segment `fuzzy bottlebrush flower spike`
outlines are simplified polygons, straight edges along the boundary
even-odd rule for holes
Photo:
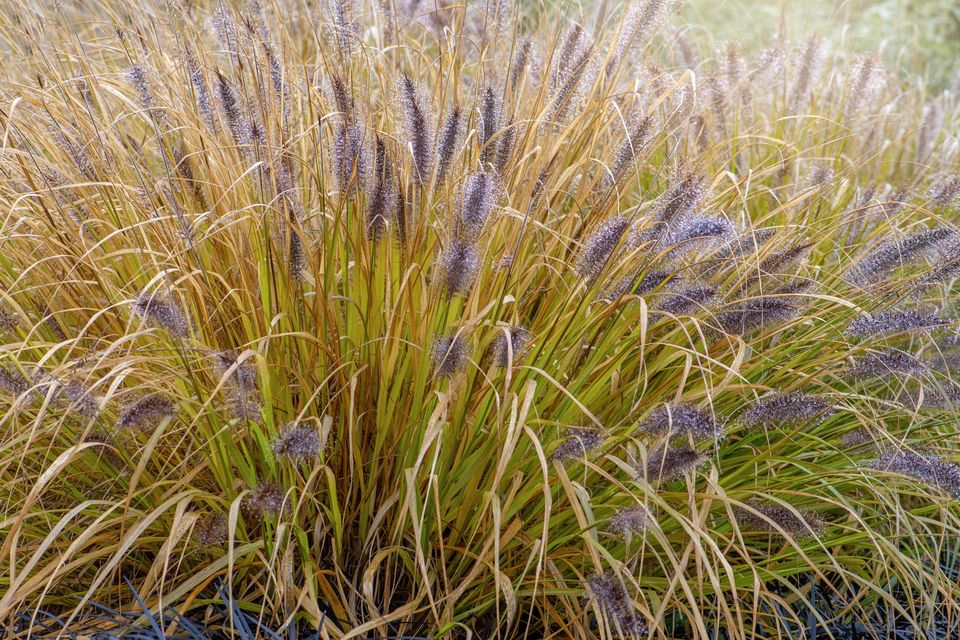
[[[617,511],[611,518],[608,525],[608,530],[612,532],[625,537],[645,531],[649,525],[655,521],[652,512],[644,505],[640,504]]]
[[[229,532],[227,519],[222,513],[211,513],[203,516],[198,520],[195,526],[195,535],[198,542],[202,547],[218,546],[223,544],[227,540]]]
[[[443,285],[447,295],[452,296],[458,294],[464,295],[468,294],[476,278],[480,265],[480,259],[474,246],[467,242],[455,238],[444,251],[441,257],[440,264],[443,274]]]
[[[496,366],[503,368],[508,367],[511,363],[516,364],[523,356],[529,347],[533,336],[527,329],[517,326],[512,326],[504,330],[500,328],[491,349],[493,361]]]
[[[312,427],[295,422],[284,427],[272,444],[272,450],[278,456],[296,463],[316,459],[322,451],[323,445],[319,432]]]
[[[437,337],[431,352],[433,368],[437,376],[444,377],[452,377],[466,366],[470,356],[469,346],[464,336],[459,333],[453,335]]]
[[[186,338],[189,333],[189,321],[171,296],[156,292],[148,292],[144,291],[135,299],[133,309],[135,314],[150,324],[165,330],[172,335],[178,338]]]
[[[646,477],[647,481],[656,484],[668,482],[681,477],[687,473],[696,469],[706,462],[706,456],[691,447],[682,445],[674,447],[663,445],[649,454],[645,468],[640,470],[640,475]]]
[[[850,280],[859,285],[866,285],[875,283],[892,270],[915,263],[955,239],[956,235],[954,231],[945,227],[935,227],[933,229],[917,232],[900,240],[883,242],[855,264],[850,273]]]
[[[846,332],[849,336],[856,338],[865,338],[919,331],[925,332],[938,328],[945,328],[951,325],[950,321],[929,310],[917,309],[899,311],[895,310],[879,312],[869,317],[862,317],[855,320],[847,327]]]
[[[888,449],[870,462],[869,466],[874,469],[907,476],[919,481],[947,492],[955,499],[960,499],[960,464],[944,460],[936,455],[931,453],[899,449]]]
[[[279,516],[287,506],[287,501],[284,491],[276,483],[262,481],[243,498],[242,506],[248,515],[255,520],[270,516]]]
[[[567,429],[564,440],[555,448],[550,457],[551,460],[563,462],[569,460],[587,457],[590,453],[598,449],[603,445],[605,438],[601,432],[596,429],[588,428]]]
[[[587,238],[583,245],[576,268],[578,274],[589,282],[596,280],[602,272],[621,241],[630,224],[626,218],[618,217],[604,223],[601,227]]]
[[[896,350],[889,349],[878,352],[870,353],[859,357],[846,372],[847,377],[852,380],[862,380],[881,376],[918,374],[926,372],[928,368],[922,361],[907,353]]]
[[[719,439],[723,432],[722,427],[718,425],[714,417],[707,411],[687,403],[674,403],[669,405],[659,406],[638,426],[637,432],[659,436],[667,436],[688,435],[698,439]]]
[[[793,538],[801,538],[815,535],[824,529],[825,525],[823,520],[818,514],[794,509],[775,503],[767,504],[756,502],[751,502],[743,506],[734,507],[734,513],[742,529],[747,528],[754,530],[773,533],[784,533]]]
[[[637,614],[633,604],[620,578],[614,573],[592,575],[588,581],[588,589],[599,610],[608,617],[620,634],[626,638],[642,636],[647,633],[646,625]]]
[[[808,426],[818,424],[834,413],[829,404],[820,398],[798,392],[775,394],[762,398],[745,411],[739,419],[740,423],[749,429],[762,428],[766,429],[789,428],[804,425]]]
[[[122,429],[145,430],[153,429],[165,420],[173,418],[177,412],[177,407],[173,400],[162,394],[154,393],[145,396],[128,405],[121,414],[117,422],[117,427]]]

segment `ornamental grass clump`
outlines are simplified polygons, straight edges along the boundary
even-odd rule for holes
[[[812,589],[844,604],[844,624],[867,624],[880,611],[899,611],[910,629],[925,629],[930,613],[960,619],[960,585],[939,567],[959,527],[956,341],[958,250],[958,100],[890,67],[887,56],[853,56],[815,37],[781,35],[762,53],[732,42],[717,49],[661,0],[558,7],[506,2],[181,2],[5,3],[0,19],[0,398],[0,636],[16,620],[52,615],[89,636],[111,627],[108,612],[176,611],[199,620],[224,583],[240,609],[268,626],[301,625],[324,637],[620,637],[753,638],[789,637],[821,618]]]

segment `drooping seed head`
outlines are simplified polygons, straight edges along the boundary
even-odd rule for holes
[[[506,332],[499,330],[491,349],[493,360],[496,366],[503,368],[509,367],[511,362],[515,365],[529,349],[532,335],[527,329],[516,325],[508,327]]]
[[[895,268],[911,265],[956,238],[954,231],[946,227],[936,227],[912,234],[901,240],[888,241],[880,245],[855,264],[850,273],[850,279],[855,283],[861,285],[871,284]]]
[[[654,522],[654,517],[650,510],[643,504],[639,504],[634,506],[619,510],[611,518],[608,525],[608,531],[624,537],[628,537],[634,534],[642,532],[646,530],[647,526]]]
[[[794,298],[787,296],[769,295],[771,296],[758,296],[729,306],[716,316],[716,322],[724,333],[739,335],[748,335],[767,328],[784,323],[796,316],[800,309],[798,301]]]
[[[609,618],[610,622],[618,628],[619,632],[624,637],[635,637],[647,635],[647,628],[645,624],[635,612],[634,605],[619,577],[611,572],[602,574],[596,573],[588,579],[587,588],[599,611]]]
[[[189,322],[186,316],[175,302],[172,296],[164,294],[158,291],[151,292],[143,291],[137,297],[133,305],[133,310],[136,315],[143,319],[146,323],[165,330],[172,335],[179,338],[186,338],[189,334]]]
[[[883,351],[869,353],[859,357],[851,367],[847,370],[846,377],[851,380],[863,380],[871,378],[895,375],[909,375],[927,372],[927,366],[915,357],[902,351],[889,349]]]
[[[765,428],[763,429],[789,428],[804,425],[818,424],[834,413],[829,404],[820,398],[799,392],[777,393],[762,398],[743,413],[739,420],[742,425],[748,429]]]
[[[640,470],[641,475],[645,474],[646,480],[652,484],[665,483],[681,477],[687,473],[693,471],[706,462],[707,457],[692,447],[684,445],[673,447],[662,445],[649,454],[645,469]]]
[[[909,309],[907,310],[891,310],[879,312],[870,316],[863,316],[850,323],[845,331],[847,335],[856,338],[878,337],[893,334],[899,334],[911,332],[928,332],[934,329],[947,327],[952,323],[931,310],[919,309]]]
[[[655,308],[664,313],[677,316],[677,315],[690,314],[702,309],[713,301],[717,294],[717,288],[706,285],[699,285],[680,289],[674,292],[661,294]]]
[[[667,255],[673,255],[677,252],[688,252],[726,238],[732,237],[734,233],[733,225],[727,220],[722,218],[706,216],[693,216],[683,220],[678,224],[673,226],[665,236],[663,243],[664,247],[670,249]]]
[[[559,443],[550,456],[550,460],[562,462],[577,459],[583,459],[603,445],[605,438],[599,430],[591,428],[572,428],[565,431],[565,439]]]
[[[322,451],[323,445],[321,437],[316,428],[296,422],[293,422],[285,426],[271,445],[274,454],[295,463],[308,462],[317,458]]]
[[[630,225],[626,218],[618,216],[607,221],[584,242],[575,268],[578,275],[592,283],[600,276]]]
[[[18,396],[28,392],[32,387],[31,381],[15,367],[8,368],[0,366],[0,390],[9,395]]]
[[[797,539],[816,535],[825,528],[825,521],[817,514],[812,512],[796,510],[780,504],[772,503],[749,502],[744,506],[736,506],[733,510],[740,527],[745,525],[751,529],[758,531],[781,534]]]
[[[869,450],[873,450],[877,448],[877,440],[870,431],[865,428],[860,427],[844,433],[841,437],[840,442],[843,449],[851,453],[862,453]]]
[[[903,449],[888,449],[869,462],[868,466],[876,470],[907,476],[927,485],[940,489],[948,493],[955,499],[960,498],[960,465],[943,459],[933,453]]]
[[[960,204],[960,174],[955,174],[944,178],[933,184],[927,193],[927,197],[933,207],[940,208],[950,208]]]
[[[455,238],[442,253],[440,263],[442,271],[442,280],[445,291],[450,297],[457,294],[467,295],[474,284],[480,265],[480,260],[475,247],[471,244]]]
[[[469,346],[464,336],[460,333],[456,334],[438,337],[435,341],[431,353],[431,358],[433,369],[436,375],[442,377],[452,377],[465,367],[470,357]]]
[[[106,461],[115,469],[123,472],[126,468],[126,464],[123,458],[117,451],[119,445],[114,437],[102,431],[98,430],[89,432],[84,438],[82,442],[100,445],[93,448],[98,458]]]
[[[218,374],[222,376],[229,376],[228,381],[243,389],[257,389],[257,373],[254,360],[250,357],[238,363],[240,354],[232,349],[218,352],[213,352],[210,357]]]
[[[92,391],[84,384],[78,381],[73,380],[62,384],[61,392],[66,399],[69,410],[85,418],[92,419],[98,417],[100,413],[99,401]]]
[[[683,402],[657,406],[654,410],[637,428],[637,432],[657,436],[666,436],[689,435],[696,439],[718,439],[722,434],[722,427],[718,425],[712,414],[691,404]]]
[[[247,513],[255,519],[271,516],[278,516],[286,506],[286,496],[281,487],[274,483],[262,480],[242,501],[242,505]]]
[[[0,333],[13,333],[20,324],[20,316],[15,313],[7,311],[4,309],[0,309]]]
[[[196,538],[199,544],[205,547],[219,546],[226,542],[229,532],[227,519],[222,513],[208,513],[201,517],[197,522],[195,526]]]
[[[255,389],[249,390],[245,390],[238,387],[230,390],[227,396],[230,409],[234,416],[242,421],[260,422],[261,418],[261,397],[259,392]]]
[[[173,418],[177,412],[177,407],[173,400],[160,393],[153,393],[145,396],[128,405],[120,415],[117,422],[117,428],[145,431],[153,429],[165,420]]]

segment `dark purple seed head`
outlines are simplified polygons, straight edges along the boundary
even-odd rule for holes
[[[803,538],[818,534],[825,528],[825,521],[817,514],[812,512],[795,510],[783,505],[772,503],[749,502],[744,506],[735,506],[733,510],[741,529],[745,525],[753,530],[780,534],[784,533],[793,538]]]
[[[225,543],[228,537],[229,532],[227,519],[222,513],[210,513],[201,517],[197,522],[195,526],[196,538],[199,544],[205,547],[219,546]]]
[[[855,338],[866,338],[920,331],[925,332],[938,328],[946,328],[951,324],[948,320],[929,310],[917,309],[899,311],[890,310],[877,313],[869,317],[865,316],[857,319],[850,323],[844,333]]]
[[[247,513],[256,520],[268,516],[278,516],[286,506],[286,497],[284,491],[276,483],[261,481],[251,492],[244,497],[242,505]]]
[[[163,421],[174,417],[177,412],[177,406],[171,399],[164,395],[158,393],[154,393],[145,396],[128,405],[121,414],[117,422],[117,428],[146,431],[155,428]]]
[[[940,208],[950,208],[956,206],[960,201],[960,174],[956,174],[944,178],[933,184],[927,193],[927,197],[933,207]]]
[[[706,462],[707,458],[703,454],[689,446],[669,447],[664,445],[649,453],[645,469],[640,470],[641,475],[645,474],[646,480],[652,484],[665,483],[681,477],[687,473],[693,471]]]
[[[852,380],[862,380],[879,377],[917,374],[927,372],[927,366],[912,355],[896,350],[889,349],[884,351],[869,353],[859,357],[847,371],[846,378]]]
[[[145,292],[140,293],[134,302],[133,309],[134,313],[149,324],[165,330],[172,335],[179,338],[186,338],[189,333],[189,322],[186,316],[175,302],[172,296],[165,295],[159,292]]]
[[[698,439],[717,439],[721,437],[723,430],[717,423],[712,414],[689,403],[673,403],[668,405],[657,406],[654,410],[637,428],[637,432],[657,436],[669,436],[688,435]]]
[[[718,290],[713,286],[699,285],[678,290],[672,293],[664,293],[660,295],[656,307],[661,312],[673,315],[680,315],[694,313],[712,302],[716,296]]]
[[[716,316],[716,320],[722,331],[729,334],[746,335],[777,325],[784,323],[796,316],[800,309],[798,301],[794,298],[786,296],[773,295],[771,296],[758,296],[730,306]]]
[[[598,449],[603,445],[605,438],[599,430],[591,428],[573,428],[565,431],[565,438],[554,450],[550,456],[550,460],[562,462],[577,459],[584,459],[592,452]]]
[[[630,225],[629,221],[623,217],[616,217],[607,221],[584,242],[576,267],[576,272],[583,278],[591,282],[595,281],[603,271]]]
[[[405,144],[411,150],[413,161],[415,182],[421,185],[430,180],[433,164],[435,151],[432,126],[433,117],[429,110],[429,102],[420,90],[408,76],[404,75],[399,80],[398,94],[405,127]]]
[[[219,352],[215,352],[210,355],[216,371],[220,376],[229,376],[229,382],[243,389],[257,389],[257,373],[255,363],[251,357],[238,364],[239,353],[233,350],[226,350]]]
[[[435,341],[431,353],[431,358],[433,369],[436,375],[442,377],[452,377],[465,367],[470,357],[469,346],[464,336],[459,333],[451,335],[438,337]]]
[[[625,537],[645,531],[647,526],[654,522],[654,516],[645,505],[639,504],[634,506],[619,510],[612,516],[609,522],[608,529],[611,532]]]
[[[761,428],[766,429],[789,428],[801,425],[818,424],[834,413],[829,404],[820,398],[798,392],[791,393],[778,393],[763,397],[743,413],[739,420],[742,425],[748,429],[754,429]]]
[[[437,183],[441,184],[447,175],[463,136],[465,119],[461,108],[455,105],[448,113],[441,128],[437,143],[437,156],[438,160],[437,177]]]
[[[524,328],[519,326],[510,326],[505,332],[500,329],[491,349],[493,360],[497,367],[505,368],[509,366],[511,362],[515,365],[529,349],[532,338],[532,334]]]
[[[455,239],[450,243],[441,256],[440,264],[442,271],[444,289],[450,297],[457,294],[467,295],[474,284],[480,265],[480,259],[474,246],[470,243]]]
[[[902,449],[887,449],[869,463],[869,467],[879,471],[903,475],[914,479],[929,486],[940,489],[948,493],[955,499],[960,498],[960,465],[943,459],[932,453]]]
[[[496,203],[498,195],[498,186],[495,176],[489,172],[477,172],[467,176],[464,182],[459,204],[459,228],[464,238],[475,238],[479,236],[485,223]]]
[[[912,234],[901,240],[894,240],[883,243],[869,253],[855,264],[850,273],[850,280],[859,285],[867,285],[876,282],[892,270],[915,263],[928,255],[935,253],[938,249],[956,238],[955,232],[947,227],[937,227]]]
[[[366,203],[366,224],[368,237],[372,240],[378,240],[383,237],[386,232],[388,224],[396,222],[399,210],[399,192],[396,182],[396,178],[391,157],[382,138],[378,136],[376,140],[376,144],[373,175],[368,188]]]
[[[275,455],[291,461],[295,463],[314,460],[319,456],[323,448],[321,437],[316,428],[296,422],[285,426],[272,444],[272,449]]]
[[[615,626],[623,637],[634,637],[647,635],[647,626],[636,613],[634,605],[619,577],[612,572],[602,574],[598,573],[593,575],[588,579],[587,588],[599,611],[610,619],[611,627]]]

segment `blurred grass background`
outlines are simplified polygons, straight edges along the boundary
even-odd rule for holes
[[[740,42],[747,50],[770,45],[781,31],[795,41],[813,33],[820,35],[836,50],[842,46],[845,51],[880,51],[886,64],[905,76],[911,73],[925,79],[931,90],[957,89],[960,81],[960,0],[784,0],[767,2],[760,0],[681,0],[679,15],[704,37],[718,44],[728,41]]]

